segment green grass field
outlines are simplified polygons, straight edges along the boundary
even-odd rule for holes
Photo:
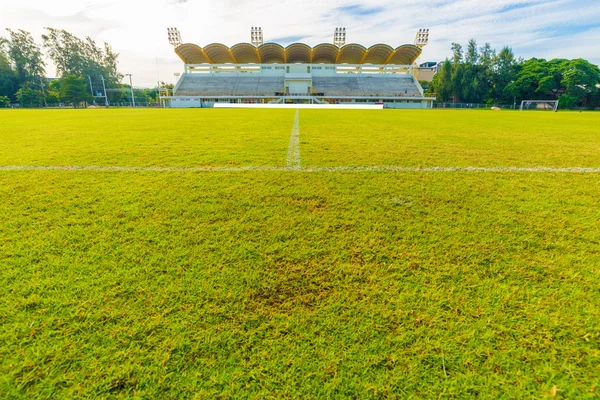
[[[0,399],[319,398],[600,398],[600,114],[428,110],[416,111],[299,111],[301,165],[307,169],[285,170],[295,110],[82,110],[30,111],[0,111]],[[342,170],[328,167],[532,167],[531,171],[480,170],[434,171]],[[535,170],[535,168],[596,168],[588,173]]]

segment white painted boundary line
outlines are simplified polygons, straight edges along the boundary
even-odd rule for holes
[[[426,173],[546,173],[600,174],[600,168],[572,167],[560,167],[556,168],[550,167],[417,167],[383,166],[359,167],[348,166],[328,167],[280,167],[258,166],[236,167],[133,167],[111,166],[0,166],[0,171],[76,171],[117,172],[255,172],[292,172],[313,173],[326,172],[330,173],[337,172],[355,172],[359,173],[368,172]]]
[[[292,109],[290,108],[299,109],[339,109],[384,110],[384,104],[305,104],[248,104],[226,103],[217,103],[214,104],[214,108],[219,108],[223,109],[227,108],[234,109]]]
[[[518,172],[545,173],[600,173],[600,168],[572,167],[467,167],[413,167],[391,166],[374,166],[370,167],[366,166],[362,167],[341,166],[339,167],[324,167],[306,168],[302,171],[309,172],[474,172],[495,173]]]
[[[227,172],[266,171],[286,171],[290,169],[282,167],[254,166],[242,167],[153,167],[135,167],[113,166],[0,166],[0,171],[86,171],[109,172],[216,172],[223,171]]]
[[[287,168],[293,170],[300,170],[301,168],[300,148],[299,127],[299,108],[295,115],[294,123],[289,143],[287,161]]]

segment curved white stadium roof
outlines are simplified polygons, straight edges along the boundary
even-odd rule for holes
[[[266,43],[258,47],[248,43],[240,43],[230,48],[222,44],[217,43],[209,44],[203,48],[194,44],[181,44],[174,50],[185,64],[292,64],[296,63],[309,64],[388,64],[406,65],[411,64],[423,53],[421,47],[409,44],[403,45],[395,49],[385,44],[379,44],[366,48],[359,44],[348,44],[340,48],[332,44],[323,43],[312,48],[304,43],[294,43],[285,48],[277,43]]]

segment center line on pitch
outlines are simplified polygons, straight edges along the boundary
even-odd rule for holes
[[[287,168],[293,170],[300,170],[301,168],[300,148],[299,127],[299,109],[297,109],[295,116],[294,123],[289,143],[287,161]]]

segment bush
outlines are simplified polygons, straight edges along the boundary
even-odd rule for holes
[[[8,97],[4,96],[0,96],[0,108],[5,108],[9,106],[10,104],[10,100]]]
[[[42,91],[31,88],[26,85],[20,89],[16,94],[17,101],[24,107],[39,107],[43,104],[44,100],[44,94]]]
[[[559,98],[559,108],[562,109],[571,109],[575,107],[577,105],[578,99],[577,97],[566,94],[562,94]]]
[[[72,103],[74,108],[82,106],[85,108],[89,102],[93,101],[93,96],[88,91],[84,78],[73,75],[67,75],[60,80],[60,96],[62,100],[68,103]]]

